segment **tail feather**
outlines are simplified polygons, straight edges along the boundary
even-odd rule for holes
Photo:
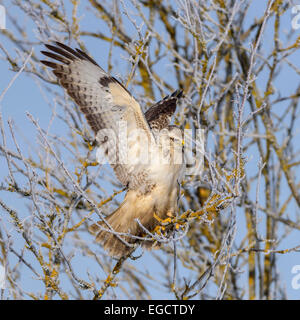
[[[130,221],[127,221],[123,215],[123,211],[119,207],[116,211],[106,218],[107,223],[111,227],[113,231],[110,231],[108,226],[102,221],[100,221],[90,226],[89,229],[91,233],[96,234],[96,241],[102,244],[103,248],[109,252],[109,254],[115,257],[120,257],[130,253],[129,252],[132,250],[132,247],[125,244],[118,238],[120,238],[131,244],[134,243],[132,237],[118,235],[118,237],[112,233],[114,232],[121,233],[130,233]]]
[[[128,245],[119,239],[121,238],[130,244],[134,244],[139,241],[129,235],[138,236],[143,236],[144,232],[135,220],[135,218],[139,218],[144,227],[151,231],[155,227],[155,222],[153,216],[153,212],[151,212],[151,215],[143,215],[144,220],[136,214],[132,214],[132,212],[123,210],[127,208],[125,206],[120,206],[116,211],[106,218],[106,221],[113,230],[112,232],[107,225],[102,221],[97,222],[89,227],[89,231],[94,234],[96,234],[96,241],[100,243],[106,251],[108,251],[111,256],[119,258],[128,254],[132,251],[133,247]],[[113,232],[117,233],[129,234],[128,236],[124,235],[118,235],[117,237]],[[142,244],[150,247],[152,243],[150,244],[148,240],[147,243]]]
[[[138,196],[136,192],[130,190],[126,195],[124,200],[120,207],[116,211],[106,218],[106,223],[113,229],[113,233],[109,228],[103,221],[98,222],[90,226],[89,229],[91,233],[96,234],[96,239],[111,256],[119,258],[128,254],[132,251],[133,246],[128,245],[121,240],[123,240],[132,245],[140,241],[138,239],[131,237],[131,235],[141,237],[145,236],[145,232],[139,225],[136,220],[138,218],[140,222],[145,228],[151,232],[159,222],[154,216],[154,212],[162,219],[167,218],[167,212],[156,212],[155,202],[153,200],[150,194],[148,200],[147,198]],[[149,249],[154,245],[153,241],[142,241],[142,245]],[[118,235],[117,237],[114,233],[129,234],[127,235]]]

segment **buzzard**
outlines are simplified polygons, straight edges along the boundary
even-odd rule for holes
[[[84,114],[96,138],[120,182],[127,187],[127,193],[120,207],[102,221],[92,225],[89,230],[96,235],[96,241],[102,244],[111,256],[118,258],[128,254],[132,251],[135,243],[139,242],[149,249],[154,242],[141,240],[147,231],[152,232],[161,221],[176,214],[180,182],[184,171],[182,130],[169,123],[175,110],[177,101],[182,97],[182,90],[177,90],[152,106],[144,113],[139,104],[126,88],[115,78],[106,73],[93,59],[80,49],[73,49],[57,41],[54,45],[44,44],[49,51],[40,51],[46,56],[56,61],[41,60],[41,62],[52,69],[60,84],[79,107]],[[126,132],[120,135],[120,124],[122,120],[126,125]]]

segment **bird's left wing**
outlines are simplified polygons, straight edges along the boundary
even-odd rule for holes
[[[145,116],[148,123],[152,130],[159,132],[161,130],[165,128],[170,124],[171,118],[176,110],[176,106],[177,102],[183,95],[183,90],[175,90],[172,94],[165,97],[153,105],[145,112]]]

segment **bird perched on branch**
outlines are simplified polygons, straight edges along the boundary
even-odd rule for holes
[[[142,241],[137,238],[153,231],[156,226],[163,220],[176,215],[179,184],[183,175],[184,164],[182,151],[183,141],[182,130],[169,124],[175,110],[177,101],[182,97],[182,91],[178,90],[150,107],[144,114],[139,104],[125,87],[115,78],[106,73],[93,59],[80,49],[73,49],[56,41],[54,45],[46,44],[48,51],[41,51],[46,56],[52,59],[56,62],[41,60],[41,62],[52,69],[60,84],[79,107],[84,114],[116,176],[127,189],[124,200],[118,209],[102,221],[92,225],[89,230],[96,234],[96,240],[114,257],[118,258],[128,254],[132,251],[132,244],[139,242],[146,247],[151,247],[152,241]],[[121,130],[125,125],[126,131]]]

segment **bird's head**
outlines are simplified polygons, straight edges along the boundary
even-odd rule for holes
[[[184,148],[183,131],[179,128],[171,125],[166,128],[165,128],[160,131],[159,140],[159,144],[162,151],[162,154],[164,158],[169,157],[171,162],[177,163],[181,163],[183,158],[182,156],[183,154]]]

